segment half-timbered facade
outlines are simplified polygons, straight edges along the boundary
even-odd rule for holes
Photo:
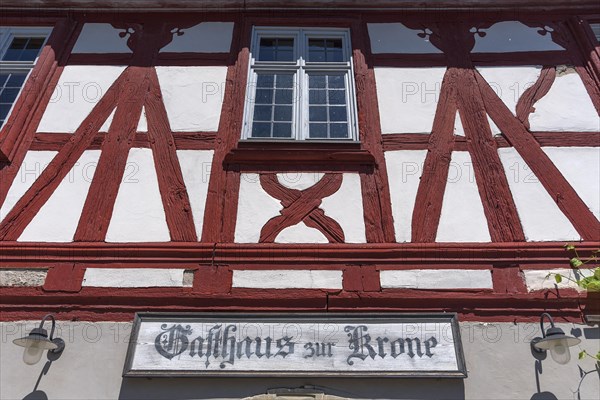
[[[537,369],[528,342],[539,334],[539,314],[549,312],[592,353],[598,352],[598,329],[581,324],[590,296],[566,280],[557,284],[548,273],[571,273],[565,243],[574,243],[584,256],[600,247],[600,9],[591,1],[508,2],[466,1],[277,2],[133,1],[2,1],[0,36],[0,277],[2,336],[1,398],[22,398],[41,389],[51,398],[238,398],[268,393],[267,389],[312,386],[293,395],[374,398],[535,398],[545,392],[567,399],[580,383],[578,368],[594,368],[589,357],[564,366],[545,361],[543,373]],[[155,380],[145,383],[120,376],[133,314],[141,312],[303,312],[458,313],[469,376],[464,380],[307,379]],[[47,312],[56,316],[67,344],[64,356],[38,381],[40,370],[22,366],[13,340]],[[599,392],[597,376],[583,383],[580,395],[592,398]]]

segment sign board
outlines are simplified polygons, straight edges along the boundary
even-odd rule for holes
[[[125,377],[145,376],[315,376],[440,377],[467,377],[457,318],[455,314],[284,314],[196,314],[138,313],[135,319],[124,370]]]

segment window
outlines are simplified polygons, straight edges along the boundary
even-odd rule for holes
[[[348,30],[341,29],[255,28],[253,34],[244,124],[243,138],[254,140],[356,140],[356,115],[351,53]]]
[[[600,43],[600,23],[590,23],[590,26],[595,36],[597,41]]]
[[[50,28],[3,28],[0,28],[0,126],[2,126],[7,118],[25,82],[28,75],[32,69],[46,41]]]

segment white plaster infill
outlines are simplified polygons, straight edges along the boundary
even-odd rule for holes
[[[81,286],[92,287],[138,288],[159,287],[184,287],[184,269],[156,268],[87,268]]]
[[[575,289],[579,291],[584,291],[576,283],[564,278],[565,277],[572,279],[576,279],[575,270],[564,268],[566,269],[551,269],[529,270],[524,270],[523,273],[525,278],[525,282],[528,290],[530,292],[547,289],[567,289],[565,288]],[[563,276],[562,282],[556,284],[555,276],[552,274],[559,274]],[[585,277],[590,275],[594,272],[584,271]]]
[[[232,287],[237,288],[268,289],[342,289],[342,270],[233,270],[233,278]]]
[[[381,287],[385,289],[399,288],[412,289],[493,289],[492,275],[490,270],[460,269],[431,269],[429,270],[416,269],[412,270],[388,270],[380,271],[380,279]]]

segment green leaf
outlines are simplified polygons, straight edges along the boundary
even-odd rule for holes
[[[574,250],[575,250],[575,246],[574,246],[570,244],[566,244],[565,247],[567,251]]]
[[[594,278],[600,280],[600,267],[598,267],[594,269]]]
[[[584,358],[586,353],[585,351],[580,351],[578,355],[578,359],[580,359],[580,360]]]
[[[583,263],[579,258],[575,257],[570,259],[570,264],[573,268],[577,268],[583,265]]]
[[[594,280],[595,281],[588,282],[586,288],[588,291],[593,292],[600,292],[600,281]]]
[[[555,279],[556,283],[561,283],[562,281],[562,276],[559,274],[555,274]]]

